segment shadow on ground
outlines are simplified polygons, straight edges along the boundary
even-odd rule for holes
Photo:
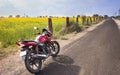
[[[73,59],[67,56],[63,55],[60,55],[52,59],[55,60],[53,62],[48,64],[49,65],[45,65],[47,66],[43,68],[43,70],[39,73],[35,75],[79,75],[79,72],[81,68],[79,66],[73,65],[74,61]]]

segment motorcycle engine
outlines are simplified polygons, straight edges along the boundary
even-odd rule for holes
[[[39,43],[38,45],[39,51],[45,54],[47,54],[51,53],[50,46],[47,44]]]

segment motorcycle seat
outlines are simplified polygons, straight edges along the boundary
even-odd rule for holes
[[[35,42],[38,43],[36,41],[30,40],[25,40],[22,42]]]

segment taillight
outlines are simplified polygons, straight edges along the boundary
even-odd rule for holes
[[[20,46],[20,44],[18,43],[15,44],[18,46]]]
[[[23,43],[19,42],[17,43],[16,44],[16,45],[21,47],[21,48],[25,46]]]

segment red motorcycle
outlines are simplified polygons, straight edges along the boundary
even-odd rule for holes
[[[41,70],[42,62],[47,58],[50,56],[54,57],[58,55],[56,54],[58,54],[60,50],[60,46],[58,42],[56,41],[51,40],[51,35],[52,35],[48,30],[44,29],[43,28],[42,35],[40,35],[37,37],[35,41],[30,41],[32,40],[28,41],[21,41],[17,43],[16,44],[22,48],[21,53],[20,51],[20,56],[21,56],[25,63],[25,65],[28,71],[34,74],[37,73],[39,73]]]

